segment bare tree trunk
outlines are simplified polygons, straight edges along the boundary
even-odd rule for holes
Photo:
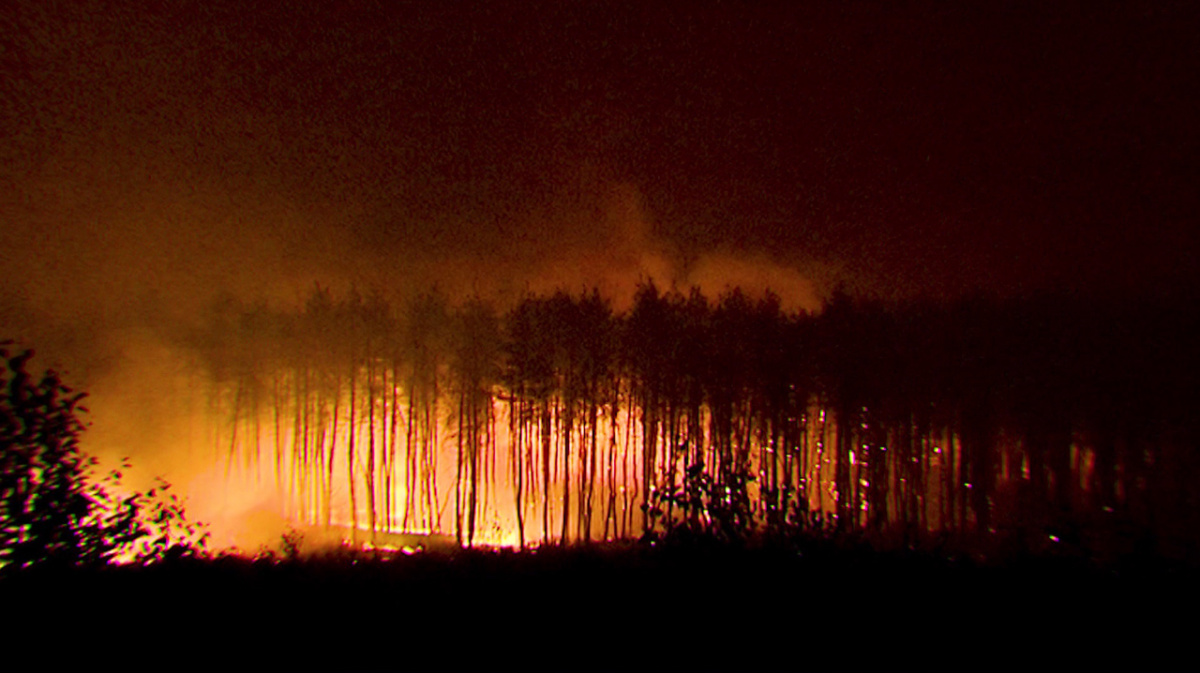
[[[550,540],[549,509],[549,496],[551,480],[550,476],[551,458],[551,417],[548,399],[542,399],[541,437],[542,445],[542,478],[543,490],[542,505],[543,541],[548,544]]]
[[[395,525],[395,500],[393,488],[396,469],[398,420],[399,409],[398,402],[399,366],[398,358],[393,357],[392,374],[390,385],[391,400],[390,411],[390,430],[388,434],[387,459],[385,468],[386,478],[386,524],[389,532],[393,530]]]
[[[374,545],[376,538],[376,471],[375,400],[374,378],[375,376],[373,360],[373,356],[368,353],[367,378],[368,444],[368,453],[365,474],[365,483],[368,509],[369,541]]]
[[[571,452],[571,436],[573,429],[573,410],[567,407],[568,402],[563,401],[560,408],[562,428],[561,433],[563,441],[562,467],[563,471],[561,476],[563,484],[562,489],[562,502],[563,510],[561,516],[561,531],[560,544],[566,544],[568,537],[568,528],[570,508],[570,490],[571,486],[569,461]]]
[[[349,414],[349,437],[347,455],[347,467],[350,504],[352,544],[357,544],[358,528],[358,520],[355,475],[355,455],[357,428],[356,423],[356,404],[357,400],[356,393],[356,365],[352,365],[349,383],[350,387]]]
[[[408,413],[406,433],[405,488],[405,507],[402,527],[405,531],[409,531],[410,517],[414,517],[418,501],[417,497],[419,480],[418,458],[416,438],[416,385],[415,377],[410,382],[408,391]]]
[[[475,520],[479,490],[478,486],[480,433],[479,428],[479,407],[478,402],[475,398],[478,394],[476,390],[471,390],[471,403],[469,411],[470,430],[469,435],[470,443],[468,447],[469,471],[469,488],[467,537],[468,547],[473,544]]]
[[[337,442],[337,434],[340,411],[340,376],[335,378],[332,416],[331,437],[326,467],[326,478],[324,484],[324,524],[327,529],[332,525],[332,489],[334,481],[334,472]]]
[[[464,401],[465,391],[460,391],[459,395],[457,417],[457,458],[455,484],[455,533],[457,542],[460,547],[463,541],[462,520],[462,484],[464,440],[463,436],[464,416]]]

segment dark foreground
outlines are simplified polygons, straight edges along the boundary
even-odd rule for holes
[[[1198,592],[1195,571],[1154,562],[1132,562],[1101,570],[1077,559],[1043,559],[991,567],[915,554],[882,554],[813,545],[803,550],[627,546],[525,553],[464,552],[381,559],[346,553],[306,560],[274,561],[232,558],[176,562],[155,567],[44,572],[7,577],[2,583],[4,668],[150,670],[765,670],[1192,669]]]

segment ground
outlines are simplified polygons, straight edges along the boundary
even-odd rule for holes
[[[329,670],[735,670],[1124,668],[1141,670],[1184,668],[1189,621],[1181,617],[1198,595],[1192,571],[1160,565],[1101,570],[1077,563],[1041,560],[994,569],[932,557],[817,548],[806,550],[655,549],[625,545],[618,548],[415,555],[389,561],[347,554],[287,563],[228,558],[137,569],[129,568],[10,578],[0,585],[12,624],[6,664],[39,668]]]

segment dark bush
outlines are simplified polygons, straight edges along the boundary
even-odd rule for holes
[[[36,380],[25,371],[33,351],[26,351],[11,357],[6,349],[0,347],[4,368],[0,370],[0,571],[48,565],[102,565],[124,556],[129,560],[145,562],[202,551],[206,536],[200,528],[187,522],[180,500],[165,491],[170,487],[164,482],[148,492],[118,498],[108,490],[119,485],[121,473],[115,470],[100,482],[91,477],[97,462],[80,451],[79,440],[83,427],[79,417],[83,395],[64,385],[52,370]]]

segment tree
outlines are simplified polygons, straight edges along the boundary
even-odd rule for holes
[[[109,563],[123,553],[143,562],[201,550],[208,535],[186,521],[179,500],[162,492],[170,487],[164,482],[147,493],[138,493],[122,498],[110,494],[105,485],[118,486],[121,473],[115,470],[101,483],[90,478],[97,461],[81,453],[78,441],[83,428],[79,415],[84,394],[73,392],[50,370],[37,382],[25,370],[33,351],[27,351],[12,357],[0,346],[0,358],[5,364],[0,373],[0,571],[39,565],[89,565]]]

